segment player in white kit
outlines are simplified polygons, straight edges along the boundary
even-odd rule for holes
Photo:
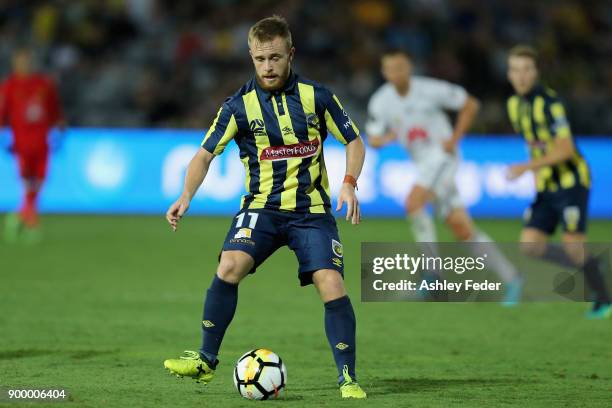
[[[489,236],[475,227],[471,218],[465,209],[456,186],[455,177],[460,158],[457,146],[460,139],[469,129],[479,109],[479,102],[462,87],[437,79],[412,75],[412,64],[409,55],[402,50],[391,50],[382,55],[382,74],[386,81],[371,97],[368,106],[368,119],[366,130],[370,146],[377,148],[397,140],[408,150],[416,168],[417,178],[406,200],[406,212],[411,224],[415,240],[423,244],[423,250],[430,256],[437,256],[436,235],[434,222],[426,207],[429,202],[435,204],[437,215],[446,223],[457,240],[475,243],[475,251],[486,251],[490,264],[505,282],[506,294],[505,304],[515,304],[520,295],[521,280],[514,267],[492,242]],[[453,128],[445,111],[457,111],[457,118]]]

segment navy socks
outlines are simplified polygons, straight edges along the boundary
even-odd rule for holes
[[[347,296],[325,303],[325,329],[328,340],[331,347],[338,370],[340,384],[345,380],[342,374],[344,366],[347,366],[349,374],[353,380],[356,380],[355,373],[355,366],[356,344],[355,338],[356,326],[356,321],[352,305],[348,296]]]
[[[204,307],[202,322],[202,345],[200,349],[200,355],[214,364],[217,358],[218,353],[226,330],[232,320],[236,310],[238,294],[238,285],[225,282],[215,275],[210,287],[207,292]]]

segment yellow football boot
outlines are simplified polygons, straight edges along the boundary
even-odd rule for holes
[[[207,384],[212,380],[218,360],[213,363],[211,363],[201,358],[198,352],[192,351],[185,351],[183,356],[182,356],[177,359],[168,359],[164,361],[164,367],[169,370],[171,374],[174,374],[179,377],[190,377],[196,380],[196,382]]]

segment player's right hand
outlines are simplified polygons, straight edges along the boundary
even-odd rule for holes
[[[166,213],[166,218],[171,227],[173,231],[176,231],[180,220],[187,211],[189,207],[190,200],[182,196],[171,205]]]

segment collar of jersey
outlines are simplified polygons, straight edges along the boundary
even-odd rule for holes
[[[279,95],[283,93],[287,94],[291,94],[295,92],[297,81],[297,75],[291,70],[289,76],[282,89],[277,90],[272,92],[267,91],[260,87],[260,86],[256,79],[254,78],[255,85],[261,93],[265,96],[266,100],[268,100],[275,96]]]
[[[536,83],[533,87],[528,93],[523,96],[525,99],[530,101],[534,99],[537,95],[541,94],[543,90],[543,88],[542,84],[538,83]]]

